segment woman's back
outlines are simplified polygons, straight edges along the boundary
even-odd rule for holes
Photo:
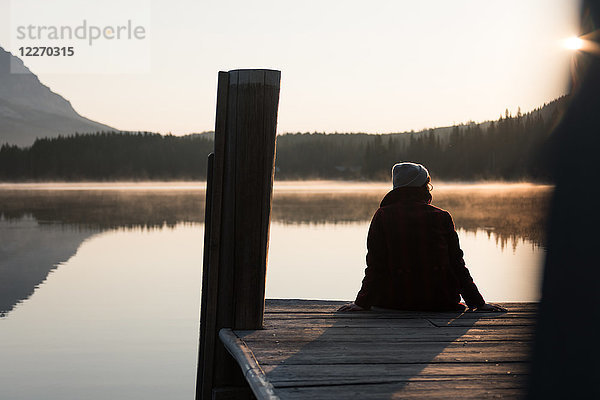
[[[357,297],[357,303],[367,302],[380,307],[404,309],[455,309],[460,301],[460,286],[451,262],[464,265],[451,217],[446,211],[430,205],[424,200],[412,195],[412,191],[407,188],[399,188],[388,193],[375,214],[369,231],[367,265],[379,271],[372,287],[368,284]]]
[[[371,222],[367,240],[367,266],[361,288],[354,303],[342,306],[338,311],[359,311],[375,306],[407,310],[448,310],[465,309],[459,302],[461,295],[470,308],[485,311],[503,311],[502,307],[486,304],[465,265],[452,218],[448,212],[430,205],[432,198],[429,172],[423,165],[407,162],[394,164],[392,171],[393,189],[383,199]]]

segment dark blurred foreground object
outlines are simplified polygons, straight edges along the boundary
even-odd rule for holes
[[[533,367],[529,391],[529,399],[600,399],[599,375],[600,371],[600,309],[598,305],[600,289],[600,214],[596,211],[593,203],[598,197],[600,178],[600,59],[597,46],[598,36],[595,32],[600,26],[600,1],[583,1],[582,26],[583,39],[591,41],[594,49],[586,51],[586,45],[576,56],[573,74],[572,101],[555,134],[553,161],[556,188],[549,218],[548,233],[548,250],[545,265],[540,308],[534,350]]]

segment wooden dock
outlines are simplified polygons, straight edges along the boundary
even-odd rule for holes
[[[465,313],[405,312],[384,310],[352,313],[335,313],[336,309],[343,303],[327,301],[266,300],[264,330],[240,330],[222,329],[219,334],[221,340],[240,367],[256,398],[261,399],[307,399],[474,398],[523,398],[527,380],[535,314],[537,305],[533,303],[502,303],[510,311],[506,313],[489,313],[469,312]]]
[[[273,70],[233,70],[219,73],[215,130],[215,148],[208,161],[203,271],[196,400],[234,400],[255,398],[262,399],[329,399],[450,398],[523,397],[526,389],[530,348],[536,306],[531,304],[504,304],[510,311],[506,313],[442,313],[375,311],[348,313],[335,313],[341,303],[324,301],[276,300],[264,302],[274,166],[277,114],[281,73]]]

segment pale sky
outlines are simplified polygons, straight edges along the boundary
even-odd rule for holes
[[[36,70],[33,61],[23,59],[46,85],[69,100],[81,115],[123,130],[142,130],[179,134],[212,130],[214,125],[217,71],[243,68],[266,68],[282,70],[278,132],[314,131],[383,133],[450,125],[463,122],[496,119],[505,109],[529,111],[565,93],[571,52],[561,45],[561,40],[578,32],[579,2],[571,0],[518,0],[496,1],[466,0],[357,1],[305,0],[212,1],[194,0],[119,0],[120,5],[134,4],[119,16],[126,20],[148,21],[146,42],[151,62],[144,71],[129,73],[50,73]],[[17,52],[10,42],[14,23],[7,9],[18,0],[0,0],[0,46]],[[56,11],[69,23],[85,17],[65,7]],[[127,58],[110,59],[100,45],[93,50],[112,66],[127,62]],[[26,0],[38,4],[64,4],[45,0]],[[101,0],[86,0],[85,5],[106,3]],[[142,11],[137,4],[147,4]]]

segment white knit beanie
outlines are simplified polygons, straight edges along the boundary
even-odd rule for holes
[[[429,174],[428,170],[423,165],[410,162],[401,162],[403,163],[398,163],[393,166],[392,171],[393,188],[395,189],[399,187],[418,187],[424,185],[427,181]]]

